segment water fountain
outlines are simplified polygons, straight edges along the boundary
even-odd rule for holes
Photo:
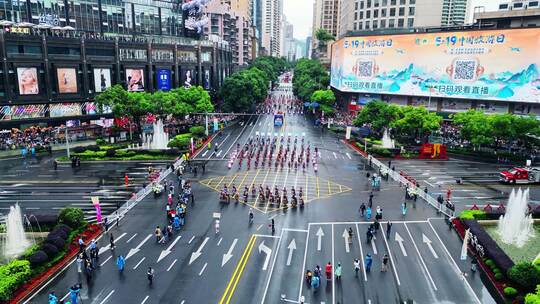
[[[150,134],[144,135],[144,141],[142,149],[157,150],[161,150],[168,149],[167,145],[169,141],[169,134],[164,131],[164,127],[163,120],[159,119],[153,123],[153,133],[151,136]]]
[[[515,245],[518,248],[523,246],[534,233],[532,214],[527,215],[528,211],[529,193],[529,189],[523,190],[520,188],[517,192],[512,189],[506,208],[506,213],[499,218],[497,232],[500,236],[503,243]]]
[[[6,234],[4,248],[4,257],[12,258],[17,256],[24,252],[32,243],[26,237],[23,223],[23,219],[20,207],[17,203],[15,206],[11,206],[9,213],[6,220]]]
[[[382,139],[382,147],[385,148],[390,149],[394,149],[395,147],[395,141],[389,136],[387,128],[386,130],[385,128],[384,133]]]

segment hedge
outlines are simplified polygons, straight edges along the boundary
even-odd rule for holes
[[[47,255],[48,256],[56,256],[58,253],[58,247],[57,247],[51,243],[43,243],[41,246],[41,250],[45,252]]]
[[[206,135],[205,127],[201,126],[194,126],[189,128],[189,132],[196,138],[204,138]]]
[[[536,293],[530,293],[526,295],[525,300],[525,304],[540,304],[540,285],[537,285],[536,289]]]
[[[82,210],[78,208],[71,208],[70,207],[62,209],[59,215],[59,223],[68,225],[69,227],[74,228],[80,228],[84,223],[84,215]]]
[[[28,280],[31,276],[30,262],[25,260],[13,260],[7,264],[0,266],[0,301],[4,302],[9,300],[13,296],[13,292],[17,289],[16,288]]]
[[[504,294],[509,297],[512,298],[514,298],[517,294],[518,293],[516,289],[512,287],[508,287],[504,288]]]
[[[485,211],[483,210],[464,210],[460,213],[459,218],[462,220],[483,220],[487,219],[487,216]]]
[[[508,270],[507,274],[510,280],[517,284],[525,290],[523,291],[529,292],[533,291],[536,286],[540,284],[540,272],[532,263],[526,262],[520,262],[512,267]]]
[[[484,250],[485,256],[493,260],[495,264],[501,269],[503,273],[507,273],[510,268],[515,264],[491,237],[479,223],[475,220],[464,220],[465,225],[469,228],[471,233],[477,237],[478,242],[482,245]]]

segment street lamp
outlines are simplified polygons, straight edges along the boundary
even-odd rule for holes
[[[66,123],[65,137],[66,139],[66,147],[67,155],[68,159],[70,159],[70,155],[69,140],[69,136],[68,127]]]

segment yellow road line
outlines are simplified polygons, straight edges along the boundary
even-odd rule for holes
[[[233,273],[231,277],[224,293],[219,302],[219,304],[229,303],[233,293],[236,287],[237,281],[235,278],[239,277],[243,271],[245,265],[244,261],[246,261],[250,254],[252,249],[255,242],[256,236],[252,235]],[[227,295],[231,295],[228,298]],[[233,289],[230,288],[233,287]]]
[[[316,180],[316,184],[317,196],[319,199],[320,195],[319,182],[319,178],[317,175]]]
[[[215,189],[219,189],[219,187],[223,181],[226,176],[222,176],[221,180],[218,182],[219,183],[215,185]]]
[[[256,236],[252,236],[254,237],[254,241],[252,242],[248,251],[248,254],[246,255],[241,268],[240,271],[237,276],[234,284],[232,289],[229,294],[226,304],[229,304],[232,297],[236,289],[236,288],[241,276],[242,276],[243,272],[251,254],[251,252],[255,243]]]
[[[251,189],[255,184],[255,182],[260,172],[260,169],[257,169],[256,175],[255,175],[250,187]]]
[[[331,195],[332,191],[331,193],[331,188],[330,181],[326,182],[328,183],[328,195]]]
[[[246,178],[250,172],[248,171],[246,171],[246,173],[243,178],[238,188],[239,192]]]
[[[232,185],[236,178],[239,174],[240,173],[236,173],[231,180],[228,185],[229,188],[231,185]]]

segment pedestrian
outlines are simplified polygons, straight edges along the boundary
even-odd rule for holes
[[[117,209],[116,212],[116,227],[119,227],[119,221],[120,217]]]
[[[386,229],[386,236],[388,240],[390,237],[392,225],[393,224],[389,221],[388,221]]]
[[[341,279],[342,271],[342,267],[340,263],[339,261],[335,269],[335,271],[336,281],[340,281]]]
[[[372,264],[372,258],[370,254],[368,254],[370,253],[366,254],[365,260],[365,264],[366,272],[370,272],[370,271]]]
[[[363,202],[360,206],[360,210],[362,218],[364,216],[366,209],[366,207],[364,203]]]
[[[53,290],[50,294],[49,292],[48,298],[49,304],[57,304],[58,302],[58,298],[56,296],[54,291]]]
[[[276,234],[275,233],[275,223],[273,217],[271,220],[271,227],[272,235]]]
[[[355,277],[358,277],[358,273],[360,269],[360,261],[357,259],[356,258],[353,262],[354,269],[355,273]]]
[[[472,257],[471,262],[471,272],[474,272],[472,273],[476,272],[477,268],[477,262],[475,257]]]
[[[104,219],[104,223],[103,221],[105,232],[109,231],[108,230],[108,217],[105,217]]]
[[[311,287],[314,289],[315,293],[320,285],[320,277],[316,276],[314,276],[311,281]]]
[[[388,254],[385,253],[382,259],[381,270],[381,272],[386,272],[387,270],[387,266],[389,259]]]
[[[83,252],[85,248],[84,242],[82,238],[82,237],[83,236],[79,237],[78,241],[79,247],[79,252]]]
[[[407,206],[406,202],[403,202],[401,205],[402,216],[405,216],[407,212]]]
[[[215,233],[218,234],[220,230],[220,222],[217,218],[215,222]]]
[[[154,269],[153,271],[152,267],[148,267],[147,274],[147,278],[149,282],[149,285],[152,285],[154,276]]]
[[[83,259],[82,253],[79,253],[77,256],[76,260],[77,264],[77,269],[78,273],[82,273]]]
[[[161,230],[160,226],[157,226],[154,233],[156,237],[156,242],[159,243],[160,241],[162,236],[161,235]]]
[[[333,269],[331,262],[328,262],[325,267],[325,272],[327,280],[331,280],[332,278],[332,267]]]
[[[69,291],[71,303],[73,304],[77,304],[81,286],[79,285],[81,284],[77,284],[75,285],[71,286]]]
[[[321,267],[318,265],[317,264],[314,270],[314,277],[320,277],[321,273]]]
[[[110,233],[110,249],[112,250],[116,249],[115,248],[114,238],[112,233]]]
[[[119,272],[122,273],[124,269],[125,265],[125,260],[123,256],[121,255],[120,254],[117,258],[117,262],[116,262]]]
[[[368,222],[371,218],[372,212],[371,210],[371,207],[367,207],[366,212],[365,218]]]
[[[125,186],[128,187],[129,183],[129,178],[127,173],[126,172],[124,176]]]
[[[369,207],[372,208],[373,200],[374,195],[372,191],[371,190],[369,197]]]

